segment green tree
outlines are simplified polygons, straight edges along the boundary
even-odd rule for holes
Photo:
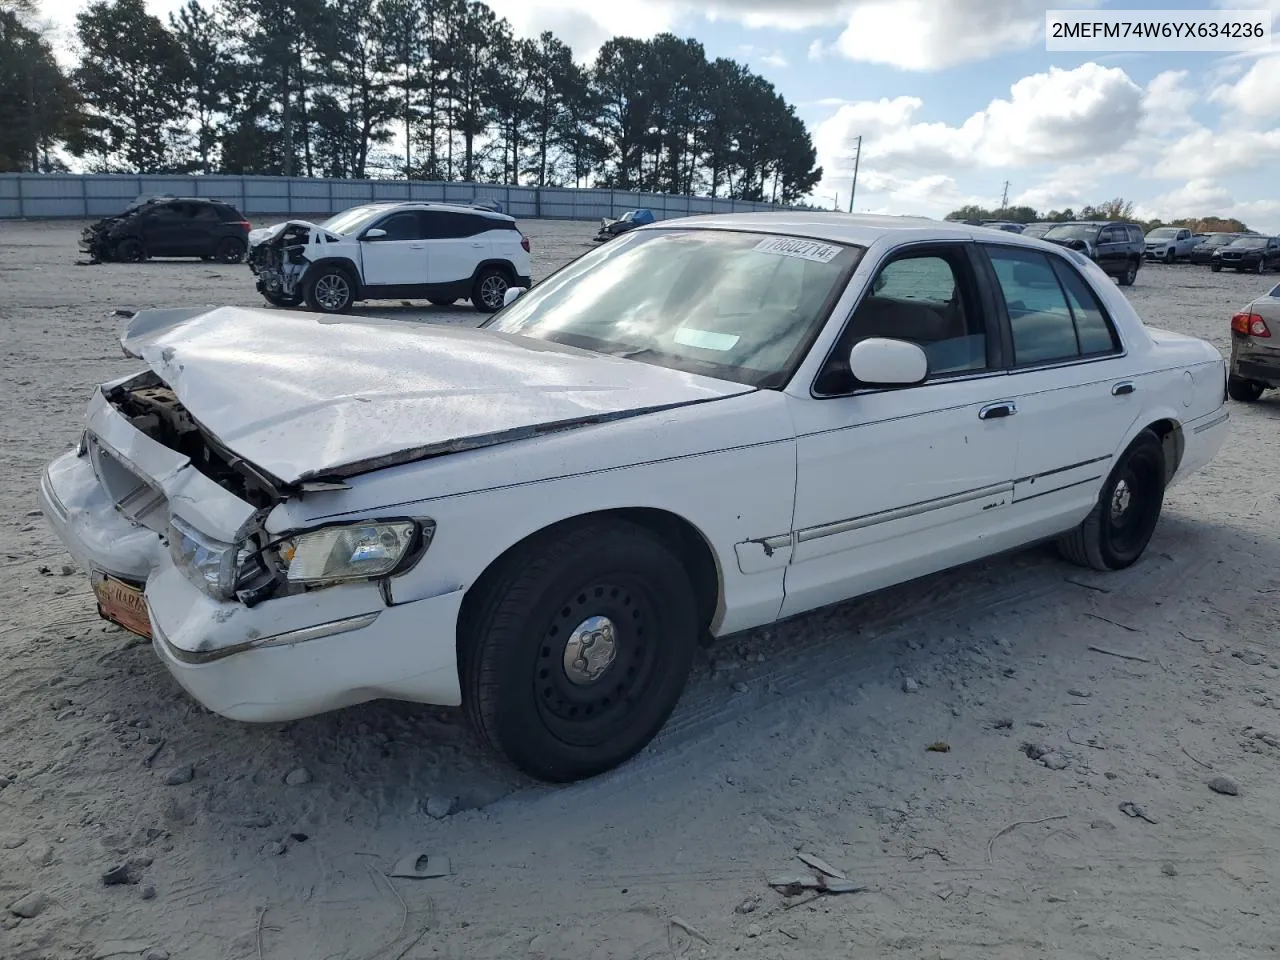
[[[35,18],[36,9],[33,0],[0,0],[0,172],[51,170],[57,165],[50,153],[55,144],[75,134],[82,120],[78,95],[59,65]]]
[[[165,172],[175,169],[186,135],[182,88],[182,50],[160,20],[147,12],[141,0],[96,0],[76,16],[76,30],[83,54],[73,79],[89,111],[84,131],[70,142],[74,153],[91,157],[94,168],[105,171]]]
[[[180,51],[180,69],[179,80],[183,106],[195,127],[195,169],[205,174],[218,172],[217,155],[220,128],[228,112],[231,101],[229,90],[234,82],[233,65],[228,32],[219,18],[197,0],[188,1],[176,14],[170,14],[170,31]]]

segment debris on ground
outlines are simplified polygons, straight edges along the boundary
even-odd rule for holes
[[[903,680],[902,687],[903,692],[910,694],[918,693],[920,689],[919,683],[913,678],[909,677]]]
[[[945,742],[937,741],[926,746],[926,752],[945,753],[949,753],[951,749],[950,745]]]
[[[46,893],[39,891],[31,891],[9,905],[9,912],[15,916],[26,919],[32,919],[40,915],[53,901]]]
[[[802,852],[798,855],[798,859],[819,872],[833,878],[840,880],[847,880],[847,875],[843,872],[833,867],[825,861],[814,855]]]
[[[398,859],[386,876],[396,878],[421,879],[439,878],[451,875],[451,863],[448,857],[441,855],[432,855],[422,852],[408,854]]]
[[[102,875],[102,882],[105,886],[128,885],[138,883],[138,878],[129,863],[119,863],[108,868]]]
[[[455,801],[453,797],[441,796],[440,795],[429,797],[425,805],[425,811],[427,815],[433,819],[443,819],[447,817],[452,813]]]
[[[1132,818],[1138,818],[1155,825],[1158,821],[1147,813],[1144,807],[1131,801],[1121,802],[1118,808],[1121,812]]]
[[[175,786],[190,783],[194,778],[195,774],[193,765],[186,764],[172,769],[164,778],[164,784],[167,786]]]
[[[1216,776],[1208,782],[1209,789],[1216,793],[1228,796],[1238,796],[1240,791],[1238,784],[1231,778],[1224,776]]]
[[[311,773],[306,767],[299,767],[292,770],[285,776],[284,781],[286,785],[293,786],[298,786],[307,784],[312,782],[313,778]]]

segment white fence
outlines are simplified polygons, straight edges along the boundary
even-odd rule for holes
[[[298,178],[256,176],[17,174],[0,174],[0,219],[98,218],[115,214],[137,196],[162,194],[217,199],[233,204],[246,216],[279,215],[313,219],[370,201],[423,201],[468,202],[476,198],[499,200],[505,212],[518,218],[591,220],[617,216],[629,209],[650,208],[658,219],[699,214],[783,210],[783,205],[750,201],[642,193],[623,190],[504,186],[456,182]]]

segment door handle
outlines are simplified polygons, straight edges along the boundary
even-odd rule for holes
[[[979,412],[979,418],[984,420],[988,419],[1005,418],[1016,414],[1016,404],[1012,401],[999,401],[1001,402],[991,403],[981,408]]]
[[[1113,396],[1124,396],[1134,393],[1136,388],[1132,382],[1127,381],[1123,381],[1113,385],[1111,392]]]
[[[411,249],[425,249],[425,244],[420,243],[411,244]]]
[[[485,245],[481,242],[474,242],[470,245],[474,248],[481,248]]]

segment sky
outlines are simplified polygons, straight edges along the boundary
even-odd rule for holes
[[[733,57],[767,78],[796,108],[812,134],[824,175],[814,202],[848,209],[856,136],[863,136],[854,207],[860,212],[940,216],[966,203],[998,208],[1007,182],[1009,204],[1063,209],[1123,196],[1143,219],[1214,215],[1238,217],[1255,229],[1280,233],[1280,40],[1266,53],[1108,53],[1046,52],[1045,11],[1073,7],[1147,10],[1266,9],[1280,32],[1280,0],[688,0],[486,0],[522,36],[552,29],[585,62],[612,35],[646,37],[666,30],[702,41],[709,57]],[[68,33],[79,0],[43,0],[44,14]],[[165,17],[181,0],[146,0],[151,11]]]

